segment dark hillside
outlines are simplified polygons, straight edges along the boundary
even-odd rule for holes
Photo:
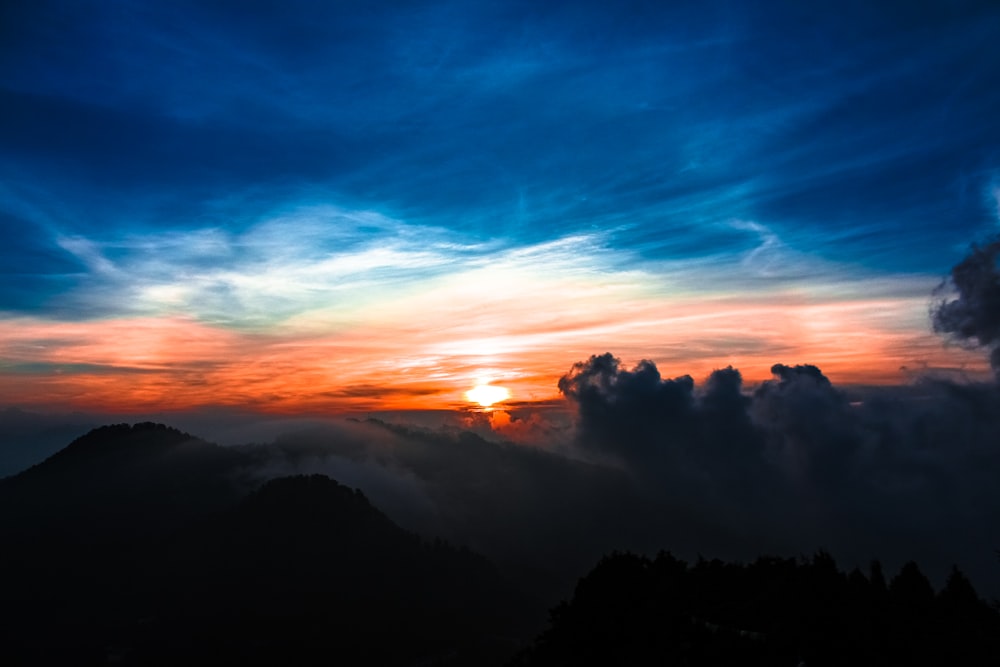
[[[242,451],[221,448],[162,425],[113,426],[95,430],[37,466],[0,483],[0,566],[8,576],[0,633],[0,661],[4,664],[313,664],[346,661],[350,664],[404,664],[447,657],[450,664],[489,664],[511,653],[524,629],[518,622],[524,605],[489,562],[471,552],[424,540],[399,528],[358,492],[319,475],[276,479],[247,494],[241,471],[247,462]]]

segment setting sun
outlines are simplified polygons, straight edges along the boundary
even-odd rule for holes
[[[485,384],[480,384],[465,393],[466,397],[470,401],[478,403],[481,407],[489,407],[494,404],[510,398],[510,393],[507,388]]]

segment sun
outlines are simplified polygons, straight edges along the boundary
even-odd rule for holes
[[[486,384],[480,384],[465,393],[466,398],[470,401],[478,403],[481,407],[489,407],[497,403],[510,398],[510,394],[509,390],[503,387]]]

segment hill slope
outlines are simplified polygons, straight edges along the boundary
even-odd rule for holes
[[[448,657],[448,664],[489,664],[489,656],[510,653],[522,603],[485,558],[440,543],[430,544],[396,526],[360,493],[319,475],[276,479],[247,494],[247,453],[216,446],[162,425],[109,426],[91,432],[42,463],[0,483],[0,565],[9,580],[0,619],[0,661],[4,664],[305,664],[339,662],[392,665]]]

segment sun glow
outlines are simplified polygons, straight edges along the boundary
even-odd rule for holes
[[[499,402],[506,400],[510,398],[510,394],[509,390],[503,387],[486,384],[479,384],[474,388],[466,392],[466,398],[470,401],[478,403],[481,407],[489,407]]]

